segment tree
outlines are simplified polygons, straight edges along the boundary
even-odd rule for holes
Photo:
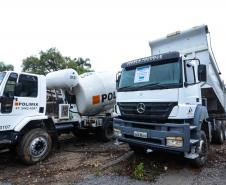
[[[88,71],[85,70],[90,69],[91,69],[90,59],[88,58],[82,59],[84,58],[79,57],[81,58],[75,59],[73,59],[77,61],[77,69],[80,73],[84,73]]]
[[[0,71],[13,71],[14,70],[14,66],[10,64],[8,65],[3,62],[0,62]]]
[[[44,66],[42,65],[40,60],[38,60],[40,59],[34,56],[30,56],[23,60],[22,69],[22,71],[27,72],[38,74],[44,74]]]
[[[70,68],[74,69],[80,74],[87,72],[92,71],[91,68],[90,60],[88,58],[84,59],[80,57],[81,58],[76,58],[72,59],[71,57],[65,57],[55,48],[50,48],[50,49],[46,51],[42,51],[39,53],[39,57],[33,56],[27,57],[27,58],[23,60],[22,69],[22,71],[32,73],[40,74],[44,74],[44,75],[52,71],[56,71],[62,69]]]

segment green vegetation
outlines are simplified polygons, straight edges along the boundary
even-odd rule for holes
[[[144,171],[145,173],[144,167],[144,163],[142,162],[138,164],[135,168],[133,174],[134,178],[135,178],[139,180],[143,180],[144,176]]]
[[[95,174],[95,176],[99,177],[100,176],[103,174],[98,170]]]
[[[111,167],[110,171],[118,175],[127,176],[129,176],[135,179],[147,181],[152,182],[161,174],[164,170],[163,162],[160,162],[153,160],[151,156],[141,155],[133,155],[127,160],[120,163],[116,165]]]
[[[90,60],[87,58],[84,59],[80,57],[78,58],[72,58],[67,56],[63,56],[56,48],[51,48],[46,51],[42,51],[40,52],[38,57],[36,56],[31,56],[24,59],[22,65],[22,71],[30,73],[41,74],[45,75],[46,74],[52,71],[56,71],[62,69],[70,68],[74,69],[80,74],[87,72],[92,71],[91,68]]]
[[[14,70],[14,66],[10,64],[8,65],[3,62],[0,62],[0,71],[7,71]]]

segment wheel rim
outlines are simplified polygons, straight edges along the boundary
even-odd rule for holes
[[[205,161],[206,156],[207,154],[207,150],[205,142],[206,141],[202,138],[200,141],[199,148],[198,149],[199,153],[198,151],[201,160],[204,161]]]
[[[223,142],[224,138],[224,135],[222,134],[224,134],[222,130],[221,129],[220,136],[220,137]]]
[[[29,148],[30,150],[30,155],[34,157],[39,157],[43,156],[46,152],[48,147],[48,142],[46,138],[42,137],[38,137],[34,139],[33,139],[31,143]]]

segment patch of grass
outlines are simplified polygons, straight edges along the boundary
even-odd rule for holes
[[[111,167],[111,170],[113,173],[120,174],[121,170],[122,172],[121,165],[115,165]]]
[[[102,173],[99,171],[98,170],[95,174],[95,176],[100,177],[98,176],[102,176]]]
[[[143,180],[144,176],[144,170],[145,172],[144,167],[144,163],[142,162],[138,164],[135,168],[133,174],[134,178],[138,179],[139,180]]]
[[[153,160],[149,157],[145,155],[139,155],[133,154],[129,159],[111,167],[112,168],[108,170],[108,172],[124,176],[130,176],[130,177],[135,179],[149,181],[149,182],[153,182],[160,174],[160,173],[164,171],[164,166],[163,164]]]

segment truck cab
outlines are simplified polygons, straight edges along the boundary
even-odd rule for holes
[[[195,165],[202,166],[207,159],[208,147],[208,143],[214,138],[225,137],[225,128],[223,123],[221,124],[225,118],[224,89],[217,70],[215,62],[210,54],[206,39],[207,27],[203,26],[171,36],[149,43],[152,48],[152,56],[138,59],[121,64],[122,71],[117,78],[117,96],[115,110],[117,116],[114,119],[114,129],[115,135],[118,141],[128,143],[132,150],[139,152],[149,149],[154,150],[163,150],[173,152],[183,153],[186,158],[192,159]],[[216,127],[220,124],[220,132],[216,133]],[[215,119],[222,119],[220,121]]]
[[[172,52],[141,59],[139,59],[140,62],[135,64],[127,63],[122,65],[123,70],[122,71],[120,81],[118,87],[118,100],[119,110],[122,105],[123,109],[122,113],[125,117],[132,118],[153,119],[162,120],[171,119],[190,118],[193,116],[196,106],[201,103],[202,97],[201,99],[200,83],[198,76],[202,75],[200,72],[198,75],[198,68],[199,64],[198,60],[188,60],[180,55],[178,52]],[[126,107],[129,102],[139,102],[142,98],[142,103],[137,107],[139,112],[127,112]],[[144,108],[150,106],[150,110],[144,112],[138,108],[143,107]],[[154,103],[153,108],[152,105],[148,105],[148,101]],[[127,104],[124,107],[123,103]]]
[[[1,72],[0,75],[0,121],[1,119],[0,126],[0,142],[3,146],[3,144],[11,144],[16,142],[18,136],[18,132],[22,129],[29,120],[46,118],[45,114],[46,100],[46,94],[45,96],[46,88],[45,77],[41,75],[36,75],[24,73],[19,73],[11,71]]]

